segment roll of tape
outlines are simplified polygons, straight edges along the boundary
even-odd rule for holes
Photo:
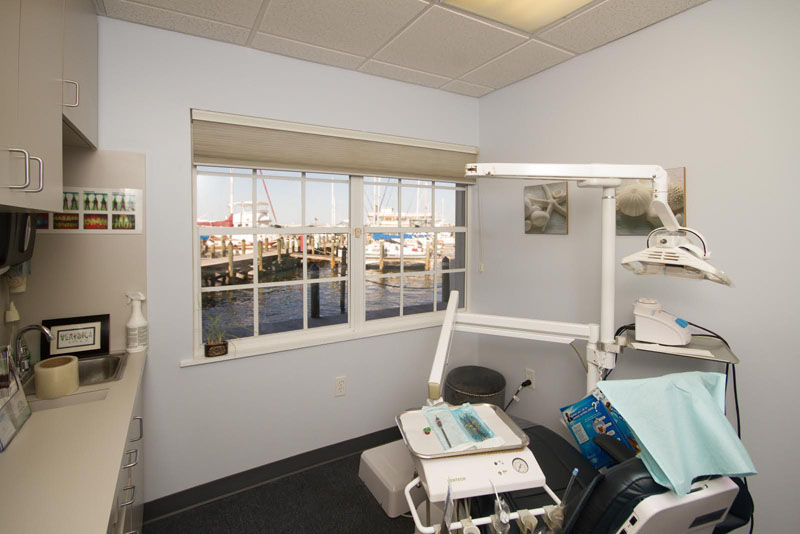
[[[71,356],[59,356],[47,359],[36,364],[34,368],[35,383],[36,389],[36,396],[41,399],[51,399],[72,393],[78,388],[79,384],[78,357]]]

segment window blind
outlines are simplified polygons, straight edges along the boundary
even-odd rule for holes
[[[192,136],[193,162],[197,165],[247,166],[265,168],[356,174],[360,175],[415,178],[427,180],[443,180],[464,183],[475,183],[474,178],[465,178],[465,165],[477,161],[477,147],[350,130],[192,109]]]

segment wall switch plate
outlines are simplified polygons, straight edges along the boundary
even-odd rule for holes
[[[335,389],[334,396],[344,396],[346,392],[346,376],[340,376],[335,378]]]
[[[531,368],[526,368],[525,371],[526,379],[531,381],[531,385],[529,386],[531,389],[535,389],[535,373],[533,369]]]

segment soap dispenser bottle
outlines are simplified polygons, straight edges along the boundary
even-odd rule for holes
[[[146,350],[148,343],[148,323],[143,314],[142,315],[141,303],[146,299],[142,292],[130,292],[126,294],[128,301],[132,306],[131,316],[126,324],[127,344],[126,352],[140,352]]]

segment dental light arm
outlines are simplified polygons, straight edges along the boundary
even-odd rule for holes
[[[442,385],[447,367],[454,332],[456,331],[533,340],[564,344],[570,344],[577,340],[587,341],[587,352],[596,350],[599,334],[599,326],[595,324],[570,323],[461,312],[457,311],[459,299],[457,290],[451,291],[447,308],[428,382],[428,396],[427,403],[432,406],[442,402]]]
[[[668,174],[662,167],[654,165],[575,164],[527,164],[505,163],[480,163],[466,165],[466,176],[489,176],[505,178],[546,180],[550,178],[557,178],[567,181],[578,181],[580,187],[593,187],[618,186],[623,179],[650,179],[653,183],[652,208],[666,229],[672,231],[678,230],[680,226],[668,203]]]
[[[637,274],[663,274],[704,279],[730,285],[730,279],[706,260],[710,257],[705,241],[699,233],[680,226],[668,203],[668,174],[662,167],[653,165],[475,163],[466,165],[466,176],[511,178],[544,181],[576,181],[579,187],[601,188],[601,262],[599,339],[587,345],[587,390],[591,390],[601,378],[603,369],[613,369],[619,348],[614,337],[615,286],[616,188],[626,180],[650,180],[653,184],[652,209],[664,226],[648,235],[648,248],[623,259],[622,265]],[[688,241],[687,233],[692,234],[703,243],[702,250]]]

